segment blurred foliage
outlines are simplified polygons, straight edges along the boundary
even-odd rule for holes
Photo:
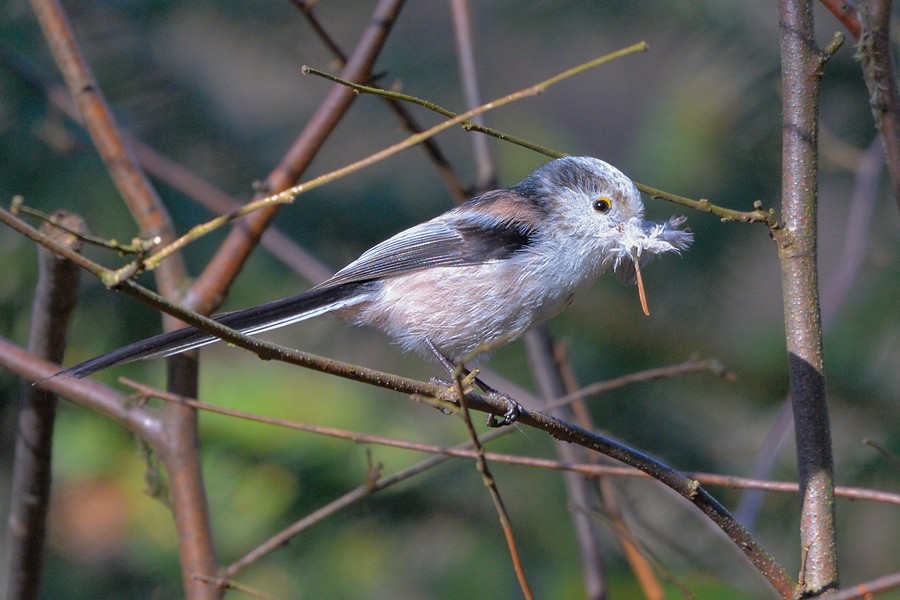
[[[568,153],[601,156],[643,183],[736,208],[779,204],[781,111],[777,3],[568,0],[564,2],[472,3],[483,98],[498,97],[613,49],[646,39],[652,50],[571,80],[541,96],[488,116],[489,124]],[[764,227],[725,223],[690,213],[697,244],[681,258],[664,258],[645,271],[652,316],[642,317],[634,290],[604,279],[549,326],[568,348],[582,384],[684,360],[693,355],[717,357],[739,377],[733,384],[704,375],[632,386],[591,401],[601,429],[682,469],[747,475],[786,392],[779,267]],[[252,196],[252,181],[264,179],[331,87],[299,73],[301,64],[334,69],[334,63],[291,2],[156,2],[68,3],[79,40],[122,127],[241,199]],[[240,581],[280,598],[504,598],[518,594],[494,511],[473,466],[457,460],[359,503],[320,524],[240,575]],[[100,416],[63,404],[54,453],[55,480],[45,598],[170,598],[181,593],[174,530],[166,504],[143,493],[154,470],[131,435]],[[893,453],[900,452],[900,322],[897,317],[900,275],[897,208],[885,187],[863,244],[866,260],[825,339],[838,483],[900,491],[896,467],[860,440],[871,437]],[[0,5],[0,200],[19,194],[42,211],[65,207],[84,215],[94,234],[128,240],[137,232],[84,132],[57,112],[13,64],[49,85],[60,80],[28,5],[20,0]],[[214,415],[202,416],[202,436],[208,488],[219,559],[227,564],[290,523],[366,481],[366,447]],[[447,445],[465,440],[460,423],[387,392],[281,365],[264,363],[231,348],[204,350],[202,397],[217,405],[305,422]],[[279,214],[278,227],[336,269],[370,245],[451,205],[449,196],[421,151],[412,150],[301,198]],[[685,504],[646,480],[620,482],[635,530],[662,569],[673,598],[764,597],[767,588],[733,546]],[[826,287],[841,258],[856,164],[845,159],[874,139],[865,90],[849,42],[827,66],[822,99],[822,145],[820,273]],[[495,466],[538,597],[571,598],[584,594],[566,498],[559,474]],[[381,82],[459,110],[463,106],[448,4],[421,2],[406,6],[376,68]],[[159,317],[85,277],[68,353],[70,364],[159,331]],[[897,507],[837,502],[843,582],[854,583],[899,570],[894,549],[900,530]],[[308,351],[416,377],[429,378],[436,371],[415,357],[402,357],[378,334],[321,318],[272,336]],[[360,97],[307,174],[322,174],[404,137],[391,113],[374,97]],[[0,334],[24,344],[35,277],[35,248],[10,231],[0,231]],[[235,283],[225,310],[295,294],[308,285],[260,249]],[[799,570],[797,503],[793,497],[770,495],[754,530],[791,573]],[[371,2],[318,2],[315,12],[347,52],[368,20]],[[545,159],[492,140],[502,183],[513,184]],[[520,343],[498,351],[489,366],[522,386],[532,387]],[[473,178],[469,134],[454,130],[437,139],[465,181]],[[611,535],[606,540],[613,598],[640,597]],[[553,457],[552,442],[524,428],[495,445],[498,450]],[[159,187],[180,232],[209,216],[176,190]],[[8,457],[18,383],[1,371],[2,456]],[[122,367],[99,377],[112,385],[123,374],[159,384],[163,366],[159,362]],[[374,447],[371,458],[390,474],[422,459],[408,452]],[[220,233],[191,246],[185,254],[192,273],[198,274],[223,237]],[[772,477],[796,477],[788,439]],[[840,27],[828,13],[816,12],[822,44]],[[655,201],[647,209],[655,219],[685,211]],[[115,266],[121,258],[90,249],[89,256]],[[0,463],[0,488],[8,489],[9,458]],[[733,508],[742,494],[712,490]]]

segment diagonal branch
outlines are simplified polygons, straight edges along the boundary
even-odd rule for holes
[[[523,409],[518,423],[541,429],[559,440],[577,444],[602,453],[643,471],[671,488],[699,508],[734,541],[779,593],[790,595],[793,584],[785,571],[722,506],[695,482],[642,453],[581,428],[541,413]],[[148,304],[235,345],[253,352],[266,360],[278,360],[427,399],[431,399],[434,406],[444,409],[453,408],[448,402],[453,396],[446,388],[320,357],[240,334],[212,320],[167,302],[158,295],[127,279],[119,285],[119,290],[139,298]],[[18,231],[91,270],[104,270],[79,255],[71,256],[67,249],[42,238],[39,233],[0,209],[0,220]],[[468,407],[501,416],[508,410],[505,402],[474,393],[466,396]],[[81,384],[80,380],[57,378],[45,381],[59,371],[50,367],[40,376],[27,375],[42,386],[59,392],[60,381]]]
[[[778,225],[772,210],[764,210],[759,202],[755,203],[753,211],[739,211],[718,206],[705,199],[695,200],[661,190],[635,181],[636,188],[655,199],[664,200],[719,217],[723,221],[750,222],[763,222],[771,229],[777,229]],[[339,83],[361,94],[371,94],[392,100],[406,102],[418,105],[451,119],[460,118],[459,114],[442,107],[432,102],[404,93],[351,82],[317,69],[305,67],[305,72]],[[537,144],[496,129],[481,125],[470,119],[464,119],[459,123],[466,131],[482,133],[553,158],[563,158],[566,154]],[[615,58],[636,52],[648,50],[646,44],[642,42],[615,53]]]
[[[200,237],[226,225],[239,218],[252,213],[267,214],[275,207],[294,202],[298,196],[384,160],[454,127],[469,121],[474,117],[525,99],[539,95],[564,80],[605,64],[619,57],[644,49],[646,45],[642,43],[597,58],[567,70],[541,82],[489,102],[444,121],[424,131],[412,135],[397,143],[350,164],[279,192],[250,202],[239,209],[195,226],[183,236],[162,248],[142,263],[139,268],[154,269],[169,256]],[[139,267],[129,266],[122,269],[112,283],[116,285],[132,276]]]
[[[124,141],[105,99],[88,65],[82,56],[66,14],[57,0],[32,0],[32,5],[82,119],[113,181],[140,228],[142,236],[149,239],[158,237],[165,241],[174,239],[174,231],[169,215],[156,192],[137,163]],[[183,262],[177,259],[169,262],[157,276],[159,288],[166,297],[179,298],[186,272]]]
[[[185,305],[200,313],[209,314],[219,306],[226,296],[231,284],[240,272],[263,233],[277,214],[280,205],[274,203],[234,227],[216,254],[186,294]],[[340,86],[335,86],[279,164],[267,178],[263,187],[270,193],[284,190],[297,182],[348,109],[356,95]],[[380,0],[373,12],[369,25],[363,33],[342,74],[351,81],[367,81],[376,57],[380,52],[403,4],[403,0]]]
[[[469,196],[464,186],[435,140],[431,139],[423,142],[422,148],[431,161],[453,197],[456,203],[463,203]],[[346,64],[347,60],[346,56],[338,44],[328,33],[316,17],[313,10],[315,2],[307,2],[303,0],[292,0],[307,20],[322,43],[335,57],[342,66]],[[401,102],[386,99],[387,104],[391,111],[395,114],[406,130],[415,133],[422,130],[407,108]],[[372,81],[367,82],[375,86]]]

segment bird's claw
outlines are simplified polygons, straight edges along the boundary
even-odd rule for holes
[[[500,392],[494,390],[489,392],[489,396],[493,399],[505,402],[507,410],[503,415],[501,420],[498,421],[495,415],[489,414],[487,418],[487,426],[493,428],[498,428],[513,424],[519,419],[524,409],[521,404],[509,396]]]
[[[473,390],[476,386],[482,388],[487,396],[496,401],[503,402],[506,406],[506,411],[498,421],[497,415],[489,414],[487,418],[487,426],[493,428],[498,428],[513,424],[519,419],[524,410],[521,404],[508,395],[491,388],[479,380],[472,374],[468,374],[462,381],[464,393],[468,393]],[[431,378],[429,383],[455,390],[455,384],[438,378]]]

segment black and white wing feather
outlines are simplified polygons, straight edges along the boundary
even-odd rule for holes
[[[472,265],[505,258],[533,243],[534,232],[525,227],[504,222],[490,214],[476,214],[463,217],[456,208],[437,218],[406,230],[373,247],[328,280],[302,294],[262,305],[217,316],[215,320],[232,329],[251,335],[278,328],[366,301],[366,284],[432,267]],[[82,378],[117,364],[180,353],[215,342],[218,338],[196,328],[188,327],[131,344],[58,373]]]
[[[438,266],[466,266],[504,259],[532,244],[536,232],[518,224],[505,222],[490,215],[479,215],[455,218],[455,211],[451,211],[442,217],[408,229],[371,248],[328,280],[313,289],[320,289],[353,282],[363,282],[388,278]]]

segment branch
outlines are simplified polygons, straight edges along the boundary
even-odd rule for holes
[[[828,600],[868,600],[873,598],[878,594],[900,588],[900,573],[892,573],[892,574],[880,577],[874,580],[835,592],[827,596]]]
[[[273,207],[293,203],[299,195],[368,167],[435,136],[440,133],[468,121],[476,116],[521,100],[541,94],[553,85],[622,56],[645,48],[644,43],[594,59],[541,82],[485,104],[449,119],[420,133],[412,135],[400,142],[355,162],[275,194],[251,202],[240,209],[193,227],[188,233],[164,247],[147,259],[141,267],[152,270],[168,257],[196,239],[213,231],[245,215],[258,211],[269,213]],[[133,275],[130,269],[123,269],[116,283]],[[304,72],[309,72],[308,67],[304,67]]]
[[[370,434],[264,416],[239,410],[226,408],[169,393],[122,376],[119,381],[136,390],[142,400],[156,398],[168,402],[182,403],[197,409],[216,414],[352,442],[357,444],[376,445],[438,455],[450,458],[477,459],[477,452],[473,450],[471,441],[454,447],[447,447],[403,440]],[[490,452],[485,452],[485,458],[493,462],[540,469],[574,472],[587,477],[597,478],[606,476],[651,479],[647,473],[631,467],[614,466],[591,463],[575,463],[564,460],[555,460]],[[736,489],[751,489],[777,493],[798,494],[800,490],[799,484],[795,482],[764,480],[744,477],[701,472],[685,472],[686,476],[706,485]],[[837,486],[835,495],[851,501],[865,501],[900,506],[900,494],[858,487]],[[516,431],[512,428],[492,430],[481,438],[484,444]]]
[[[51,487],[51,457],[57,397],[49,392],[22,385],[22,402],[18,412],[8,521],[9,525],[4,568],[7,598],[38,598],[43,570],[44,547],[46,539],[46,523]],[[79,271],[75,265],[43,247],[39,253],[39,273],[32,313],[28,345],[28,351],[34,355],[55,362],[62,361],[70,316],[76,304]],[[46,223],[42,228],[46,234],[75,251],[80,249],[80,242],[77,236]],[[84,231],[85,223],[79,216],[58,212],[53,217],[71,231]]]
[[[900,209],[900,93],[898,89],[890,36],[891,4],[890,0],[867,0],[861,11],[862,20],[857,54],[869,95],[869,101],[876,129],[880,132],[885,150],[885,155],[895,201]]]
[[[535,411],[523,410],[518,423],[542,429],[562,441],[575,443],[602,453],[641,470],[662,482],[693,503],[716,523],[744,552],[753,563],[779,592],[792,588],[790,577],[741,525],[735,521],[722,506],[693,481],[639,452],[583,429]],[[424,399],[431,399],[436,407],[447,408],[449,399],[445,388],[313,355],[240,334],[212,320],[167,302],[163,298],[127,279],[119,283],[117,289],[141,299],[148,304],[237,346],[252,351],[265,360],[278,360],[405,393]],[[4,222],[32,239],[50,247],[55,252],[68,256],[67,249],[42,238],[39,233],[0,209],[0,222]],[[471,408],[496,415],[503,415],[506,410],[506,403],[475,393],[466,396],[466,402]],[[75,254],[75,262],[102,277],[104,269]],[[58,385],[58,379],[38,383],[41,387],[54,388]],[[57,370],[50,370],[42,376],[31,379],[37,381],[55,374]]]
[[[526,600],[534,600],[534,595],[526,575],[507,509],[500,494],[494,478],[488,466],[483,446],[479,440],[468,409],[463,381],[463,367],[460,363],[454,373],[454,382],[460,409],[460,414],[464,423],[474,452],[477,469],[481,475],[483,483],[488,490],[499,519],[520,588]]]
[[[185,296],[185,305],[203,314],[208,314],[214,311],[226,297],[230,285],[240,272],[262,235],[276,215],[279,207],[278,203],[273,203],[234,228]],[[300,178],[347,111],[356,95],[336,85],[311,118],[299,137],[265,181],[263,188],[268,191],[280,191],[295,184]],[[374,8],[369,24],[362,34],[341,75],[354,81],[366,81],[377,57],[380,53],[403,4],[403,0],[380,0]]]
[[[737,211],[715,205],[705,199],[695,200],[667,192],[635,181],[636,188],[655,199],[661,199],[719,217],[722,221],[759,222],[765,223],[770,229],[777,229],[778,225],[772,210],[764,210],[760,202],[754,203],[754,211]],[[416,104],[450,119],[459,119],[460,115],[429,101],[407,94],[354,83],[335,76],[323,71],[309,67],[304,67],[304,73],[318,76],[345,86],[361,94],[370,94],[389,99]],[[466,130],[485,134],[553,158],[560,158],[567,155],[493,128],[483,126],[469,119],[464,119],[458,123]],[[616,52],[614,58],[618,58],[636,52],[649,49],[644,42]]]
[[[158,444],[163,434],[163,429],[158,419],[154,419],[152,412],[130,401],[117,392],[108,387],[89,379],[50,378],[59,368],[59,364],[35,356],[5,338],[0,337],[0,366],[29,381],[43,381],[38,388],[67,398],[110,418],[154,445]]]
[[[142,237],[150,239],[158,237],[165,242],[174,240],[174,230],[169,216],[157,193],[137,164],[125,143],[100,88],[82,55],[65,12],[57,0],[32,0],[32,5],[58,65],[85,125],[115,185],[140,228]],[[179,297],[186,277],[185,265],[179,260],[171,260],[157,276],[157,283],[164,296],[175,298]]]
[[[816,223],[818,174],[817,151],[819,87],[825,60],[814,39],[811,0],[781,0],[781,43],[784,114],[783,141],[782,209],[783,227],[774,233],[781,265],[790,390],[794,415],[799,476],[802,491],[801,542],[804,557],[798,592],[801,597],[816,596],[839,585],[834,516],[834,474],[829,419],[825,390],[820,309],[818,292]]]
[[[821,0],[821,2],[847,29],[854,39],[859,39],[861,32],[861,26],[859,18],[859,13],[855,5],[855,1],[845,0]]]
[[[469,196],[464,186],[452,168],[448,160],[439,147],[434,139],[423,142],[422,147],[444,181],[457,204],[464,202]],[[292,0],[307,20],[322,43],[335,57],[342,66],[348,61],[345,55],[339,46],[327,32],[316,17],[313,11],[314,1]],[[420,132],[421,128],[403,104],[389,99],[385,99],[387,104],[408,131],[415,133]],[[371,77],[365,82],[375,85]]]
[[[32,0],[32,4],[84,122],[111,177],[145,238],[168,242],[175,237],[171,221],[159,197],[125,144],[97,83],[81,55],[65,12],[57,0]],[[190,577],[192,573],[214,572],[217,568],[211,538],[209,518],[201,483],[195,413],[182,407],[173,407],[172,411],[163,415],[166,427],[172,434],[161,449],[172,484],[173,505],[178,531],[183,586],[190,599],[218,598],[220,594]],[[167,262],[155,275],[157,286],[164,297],[174,299],[181,298],[187,276],[184,262],[179,257]],[[190,370],[187,357],[173,357],[169,362],[173,369],[179,369],[184,378],[172,381],[174,391],[190,392],[196,384],[196,370]],[[166,330],[176,324],[166,319]],[[136,268],[142,263],[139,259],[134,264]]]
[[[595,516],[601,509],[608,515],[607,509],[616,502],[608,503],[598,497],[608,489],[601,480],[599,485],[576,473],[569,472],[564,474],[564,482],[572,505],[578,509],[570,511],[580,552],[582,574],[587,598],[606,598],[609,593],[604,558]],[[524,335],[526,351],[533,377],[544,402],[543,409],[557,416],[572,418],[581,426],[590,430],[595,429],[589,419],[583,398],[574,399],[570,404],[553,400],[566,396],[566,392],[576,390],[578,386],[568,363],[557,359],[552,338],[546,327],[539,326]],[[562,460],[569,463],[600,462],[602,456],[562,442],[555,442],[555,451]],[[621,537],[614,521],[612,530],[619,542],[622,550],[643,590],[647,590],[643,569],[633,561],[632,546]],[[658,600],[654,596],[649,595],[650,600]]]
[[[471,10],[469,6],[469,0],[451,0],[450,5],[461,79],[467,108],[474,108],[482,103],[476,68]],[[496,188],[497,184],[496,170],[487,139],[480,136],[473,136],[472,141],[472,150],[477,175],[475,186],[476,192],[481,193]],[[479,126],[484,126],[484,120],[481,115],[472,120]]]

